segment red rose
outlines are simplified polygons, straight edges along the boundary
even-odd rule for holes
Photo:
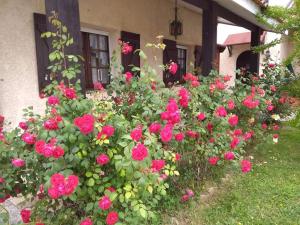
[[[229,152],[225,152],[224,155],[224,159],[227,160],[233,160],[235,157],[234,153],[230,151]]]
[[[219,106],[216,110],[216,115],[219,117],[226,117],[227,116],[227,112],[225,108],[223,106]]]
[[[243,131],[241,129],[238,129],[234,130],[233,134],[236,136],[239,136],[243,134]]]
[[[132,151],[132,156],[133,160],[139,161],[143,161],[148,155],[148,151],[146,147],[142,144],[139,144],[133,148]]]
[[[72,88],[65,88],[64,91],[64,96],[67,98],[72,100],[73,99],[77,98],[76,91]]]
[[[110,125],[105,125],[107,126],[103,126],[101,131],[102,132],[98,133],[97,138],[100,139],[101,139],[102,136],[105,135],[107,139],[108,138],[111,137],[111,135],[112,137],[115,131],[114,127],[113,127]]]
[[[241,165],[241,169],[243,173],[246,173],[251,171],[252,166],[250,161],[246,160],[242,160]]]
[[[20,122],[19,125],[20,128],[24,130],[27,130],[28,128],[28,126],[26,122]]]
[[[81,117],[78,117],[74,119],[74,124],[79,128],[81,133],[85,135],[89,134],[89,133],[93,132],[94,128],[94,124],[95,120],[93,116],[89,114],[86,114]]]
[[[22,209],[24,210],[20,210],[22,211],[20,212],[23,223],[29,223],[30,222],[31,212],[31,211],[27,209]]]
[[[214,157],[210,157],[208,160],[208,163],[209,161],[210,165],[214,165],[212,166],[217,165],[218,160],[219,162],[219,157],[215,156]]]
[[[197,117],[198,120],[203,121],[206,117],[205,113],[202,112],[198,114]]]
[[[22,138],[23,141],[27,144],[32,145],[34,144],[36,140],[36,136],[32,134],[28,133],[24,133],[21,138]]]
[[[168,68],[169,72],[173,75],[175,75],[178,69],[178,65],[174,62],[171,62]]]
[[[140,126],[131,131],[130,135],[132,139],[132,140],[137,141],[139,141],[141,139],[142,135],[142,127]]]
[[[239,138],[235,137],[232,139],[230,146],[232,150],[233,149],[237,147],[237,146],[240,142]]]
[[[227,107],[229,110],[233,110],[235,108],[235,104],[233,100],[229,100],[227,103]]]
[[[93,223],[91,219],[89,218],[88,218],[84,219],[84,220],[80,222],[80,225],[93,225]]]
[[[95,90],[101,91],[105,89],[104,88],[101,82],[94,82],[93,85]]]
[[[152,123],[149,127],[149,132],[151,133],[155,133],[155,134],[160,132],[161,126],[159,123],[153,122],[155,123]]]
[[[182,133],[176,133],[178,134],[174,134],[176,135],[174,136],[176,141],[180,142],[183,141],[185,135]]]
[[[188,194],[186,194],[181,197],[181,202],[185,202],[189,200],[189,198],[190,198]]]
[[[111,206],[112,203],[110,199],[108,198],[110,197],[104,196],[99,200],[98,204],[99,208],[103,210],[108,210]]]
[[[63,156],[64,154],[64,148],[63,150],[60,146],[56,146],[58,147],[55,147],[53,153],[52,153],[54,158],[58,159],[59,158]]]
[[[117,212],[111,211],[113,212],[109,212],[106,219],[106,224],[109,225],[113,225],[117,223],[119,219],[118,214]]]
[[[102,166],[107,164],[107,162],[108,164],[110,160],[109,157],[105,154],[99,154],[101,155],[97,156],[96,160],[97,164],[101,165]]]
[[[130,45],[129,44],[129,43],[124,42],[122,46],[122,50],[121,48],[122,53],[126,55],[127,54],[131,53],[133,51],[133,47]]]
[[[228,119],[228,123],[232,126],[236,126],[237,125],[239,120],[237,115],[233,115]]]
[[[164,168],[165,164],[165,160],[152,160],[152,164],[151,167],[153,172],[158,172],[162,169]]]
[[[53,106],[59,104],[59,102],[60,102],[58,97],[56,96],[51,96],[47,99],[49,100],[47,101],[49,105]]]
[[[160,132],[160,136],[162,141],[164,142],[168,142],[171,141],[173,134],[173,129],[171,125],[166,125]]]
[[[13,166],[19,168],[25,166],[25,161],[21,159],[15,158],[14,160],[13,158],[11,162]]]
[[[54,118],[50,118],[52,119],[47,119],[49,120],[45,121],[43,125],[46,130],[55,130],[59,129],[58,125],[58,121]]]
[[[181,159],[181,155],[178,153],[176,153],[175,156],[175,160],[178,161]]]
[[[125,74],[125,78],[127,83],[130,83],[132,78],[133,78],[133,74],[130,72],[126,72]]]

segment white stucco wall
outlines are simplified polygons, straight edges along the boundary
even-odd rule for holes
[[[43,110],[43,101],[39,99],[38,87],[34,31],[33,12],[45,13],[44,0],[0,0],[0,79],[0,113],[15,124],[22,119],[22,109],[28,106],[33,106],[35,111],[40,112]],[[156,42],[156,35],[163,35],[169,39],[175,39],[169,35],[169,23],[174,19],[174,1],[168,0],[79,0],[81,25],[83,27],[106,31],[109,33],[111,48],[112,49],[116,46],[116,42],[120,35],[121,30],[138,33],[141,35],[141,46],[145,51],[148,56],[150,65],[155,66],[162,63],[162,52],[150,49],[144,49],[143,46],[149,42]],[[202,41],[202,14],[183,7],[179,8],[179,17],[183,22],[183,35],[177,38],[178,44],[185,45],[188,49],[188,61],[193,61],[193,53],[195,45],[201,45]],[[156,54],[157,60],[153,60]]]
[[[235,75],[236,66],[236,62],[238,57],[241,53],[250,49],[250,44],[242,44],[240,45],[234,45],[232,48],[232,54],[233,55],[229,56],[229,52],[227,47],[220,55],[220,65],[219,70],[220,74],[224,75],[228,75],[232,76],[232,78],[228,85],[234,85]]]
[[[35,111],[40,111],[44,108],[39,97],[37,76],[36,55],[35,49],[33,12],[42,12],[44,7],[41,1],[37,0],[28,0],[24,1],[20,0],[0,0],[0,67],[0,114],[3,114],[8,120],[14,123],[22,118],[22,108],[29,106],[33,106]]]

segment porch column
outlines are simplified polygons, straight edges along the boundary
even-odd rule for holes
[[[213,66],[215,58],[217,45],[217,14],[216,3],[213,2],[212,1],[207,9],[203,9],[202,36],[202,49],[203,47],[202,56],[203,61],[202,68],[202,74],[205,76],[209,75],[210,72],[213,68]]]
[[[66,54],[81,55],[82,55],[82,44],[80,26],[79,5],[78,0],[45,0],[45,4],[47,20],[47,30],[51,30],[53,29],[51,25],[49,22],[48,17],[52,15],[51,11],[55,11],[58,15],[59,20],[63,22],[62,23],[66,25],[70,34],[73,38],[74,40],[74,44],[73,44],[66,49]],[[85,91],[85,83],[84,74],[83,72],[79,75],[78,79],[79,77],[83,91]],[[83,66],[80,67],[83,68]],[[81,71],[83,71],[82,68]]]
[[[260,43],[261,29],[259,27],[255,27],[257,28],[251,31],[251,48],[256,46],[260,45]],[[260,55],[259,53],[254,53],[253,51],[251,59],[251,64],[253,68],[251,68],[251,72],[259,74],[257,73],[259,73]]]

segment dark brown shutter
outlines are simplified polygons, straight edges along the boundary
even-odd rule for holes
[[[41,34],[47,31],[46,24],[46,16],[42,14],[40,14],[34,13],[34,24],[35,38],[36,48],[37,64],[38,80],[39,88],[39,92],[41,92],[47,85],[51,83],[50,78],[49,72],[47,69],[49,62],[48,55],[49,51],[49,47],[47,41],[47,39],[43,38],[41,38]]]
[[[166,65],[170,63],[171,61],[177,63],[177,48],[176,41],[165,39],[164,38],[163,42],[166,46],[163,52],[163,64]],[[171,74],[166,70],[163,74],[163,81],[167,87],[169,87],[173,85],[177,80],[178,82],[180,78],[179,69],[178,69],[176,74],[175,75]]]
[[[139,34],[123,31],[121,31],[121,40],[124,42],[128,42],[132,47],[133,45],[133,50],[131,53],[124,55],[126,54],[122,54],[121,61],[122,59],[122,64],[124,68],[124,72],[130,71],[133,66],[140,67],[140,58],[138,53],[134,53],[134,52],[136,49],[140,49],[140,36]]]
[[[200,75],[201,71],[202,57],[202,46],[200,46],[196,45],[194,50],[195,64],[194,62],[195,72],[198,74],[196,75]]]

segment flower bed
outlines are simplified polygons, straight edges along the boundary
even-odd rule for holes
[[[251,161],[243,157],[245,146],[254,139],[271,138],[272,131],[280,128],[276,121],[286,104],[286,100],[277,93],[277,89],[280,84],[280,76],[273,67],[266,67],[264,77],[252,76],[247,85],[237,81],[235,87],[227,87],[230,76],[222,76],[212,73],[210,77],[200,79],[191,73],[184,75],[185,85],[175,89],[165,89],[156,79],[156,72],[146,64],[141,68],[133,67],[131,71],[121,71],[119,75],[115,75],[107,91],[108,96],[105,100],[85,99],[81,93],[79,84],[73,82],[79,71],[78,56],[65,56],[59,43],[65,46],[72,44],[72,39],[68,36],[67,29],[54,17],[51,22],[57,29],[56,33],[46,32],[44,36],[53,38],[54,50],[49,57],[53,64],[48,68],[54,73],[63,75],[65,82],[59,83],[55,81],[46,89],[47,107],[44,115],[34,114],[30,108],[24,110],[24,120],[12,131],[1,130],[0,137],[1,172],[0,187],[0,197],[2,202],[13,195],[33,196],[38,199],[33,209],[23,209],[21,215],[24,223],[45,224],[78,224],[82,225],[101,224],[145,224],[157,220],[157,209],[161,201],[168,197],[169,186],[175,180],[181,179],[178,170],[178,161],[190,160],[196,165],[200,163],[208,164],[212,167],[232,163],[240,166],[241,172],[245,173],[251,171]],[[121,54],[126,54],[133,50],[128,43],[121,43]],[[164,67],[174,75],[177,69],[176,64],[172,62]],[[192,190],[187,189],[181,200],[186,201],[194,195]],[[148,47],[164,48],[163,44],[149,44]],[[94,87],[100,92],[105,91],[98,82]],[[139,49],[137,53],[145,60],[147,56]],[[278,135],[273,135],[274,142],[278,142]],[[134,76],[139,71],[140,77]],[[1,118],[1,126],[5,118]]]

